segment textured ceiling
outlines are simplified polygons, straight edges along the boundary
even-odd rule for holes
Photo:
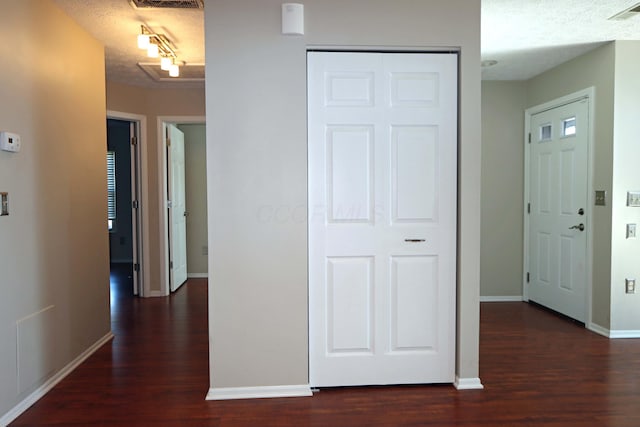
[[[640,15],[624,21],[610,21],[609,17],[638,3],[639,0],[482,0],[482,60],[497,60],[498,64],[492,67],[483,69],[483,80],[525,80],[530,78],[612,40],[640,40]]]
[[[204,64],[204,14],[202,9],[134,9],[127,0],[52,0],[63,10],[105,46],[107,80],[149,87],[205,87],[203,82],[184,81],[156,82],[136,64],[154,61],[146,56],[146,52],[137,48],[137,36],[140,32],[140,25],[144,24],[157,33],[165,34],[177,48],[178,60],[191,64]]]
[[[482,60],[498,60],[498,65],[483,69],[482,78],[486,80],[526,80],[611,40],[640,40],[640,16],[623,21],[608,21],[609,17],[636,4],[639,0],[482,0]],[[201,87],[204,83],[184,82],[156,82],[137,66],[137,62],[149,62],[144,52],[136,48],[136,38],[142,22],[158,33],[164,33],[178,48],[179,59],[190,64],[204,64],[204,15],[202,10],[133,9],[127,0],[52,0],[90,33],[105,45],[107,80],[153,87]]]

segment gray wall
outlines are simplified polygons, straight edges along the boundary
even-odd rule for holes
[[[523,202],[524,174],[523,168],[524,156],[524,112],[526,105],[526,82],[516,82],[482,81],[482,167],[481,216],[482,220],[481,235],[481,297],[522,297],[523,259]]]
[[[635,278],[640,285],[640,240],[636,239],[626,239],[626,223],[640,224],[640,207],[626,207],[627,191],[640,191],[640,170],[637,163],[640,158],[640,41],[616,41],[615,46],[615,93],[613,174],[612,205],[611,302],[611,331],[635,331],[636,337],[640,328],[640,293],[625,294],[625,278]]]
[[[306,47],[310,45],[416,47],[461,47],[460,105],[459,206],[457,350],[456,373],[463,378],[478,378],[480,223],[480,4],[478,0],[452,0],[445,2],[366,0],[309,0],[305,2],[306,36],[281,36],[281,0],[221,0],[208,2],[205,11],[207,61],[215,66],[207,67],[207,144],[209,239],[209,286],[210,378],[211,388],[308,384],[307,267],[307,221],[270,222],[260,221],[259,210],[266,206],[298,208],[307,206]]]
[[[3,1],[0,16],[0,55],[3,59],[0,75],[0,129],[19,133],[22,138],[22,152],[15,154],[0,151],[0,190],[9,192],[10,216],[0,217],[0,385],[0,424],[4,424],[2,416],[91,346],[110,333],[108,241],[106,219],[106,129],[104,55],[102,46],[48,0]]]
[[[206,192],[206,126],[202,124],[182,124],[177,127],[184,133],[185,145],[185,175],[186,209],[189,214],[186,221],[187,237],[187,267],[188,275],[197,277],[206,276],[208,269],[208,248]]]

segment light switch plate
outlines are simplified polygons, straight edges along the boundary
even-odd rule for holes
[[[596,190],[595,193],[595,205],[598,206],[605,206],[606,204],[606,191],[602,190]]]
[[[626,235],[627,239],[636,238],[636,224],[627,224],[627,226]]]
[[[625,279],[625,292],[628,294],[634,294],[635,292],[635,279]]]
[[[8,193],[6,192],[0,192],[0,216],[5,216],[9,215],[8,208]]]
[[[640,207],[640,191],[631,191],[627,192],[627,206],[632,207]]]

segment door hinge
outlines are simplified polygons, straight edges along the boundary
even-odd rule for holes
[[[531,282],[530,281],[530,273],[528,272],[527,271],[526,278],[527,283]]]
[[[137,144],[137,138],[135,137],[131,137],[131,145],[136,146]]]
[[[169,264],[169,268],[172,269],[173,269],[173,261],[170,261]]]
[[[531,141],[531,133],[529,133],[528,136],[528,142],[530,145]]]
[[[132,205],[133,209],[138,209],[139,207],[139,202],[138,200],[134,200],[133,202],[132,200]]]
[[[171,147],[171,140],[169,139],[166,140],[166,145],[167,147]]]
[[[135,263],[133,267],[134,267],[134,271],[137,272],[141,271],[140,270],[140,265],[139,263]]]
[[[527,208],[527,213],[530,214],[531,212],[531,203],[528,203]]]

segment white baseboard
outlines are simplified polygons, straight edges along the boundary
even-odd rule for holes
[[[640,338],[640,330],[611,330],[610,333],[609,337],[613,339],[635,338]]]
[[[187,276],[187,278],[208,278],[208,273],[188,273]]]
[[[481,382],[479,378],[459,378],[457,375],[455,378],[454,385],[457,390],[472,390],[485,389]]]
[[[523,296],[480,296],[480,302],[521,302],[524,300]]]
[[[287,386],[273,386],[251,387],[244,387],[210,388],[206,396],[206,400],[218,400],[241,399],[270,398],[293,397],[300,397],[313,396],[309,385],[289,385]]]
[[[610,331],[607,329],[601,326],[594,323],[590,323],[587,327],[587,329],[600,335],[610,338]]]
[[[640,330],[610,330],[596,324],[592,323],[588,325],[588,329],[596,333],[611,339],[619,339],[640,338]]]
[[[110,331],[77,357],[67,365],[55,374],[17,405],[10,410],[0,418],[0,426],[5,426],[14,420],[41,398],[67,376],[72,372],[83,362],[101,347],[115,337]]]

